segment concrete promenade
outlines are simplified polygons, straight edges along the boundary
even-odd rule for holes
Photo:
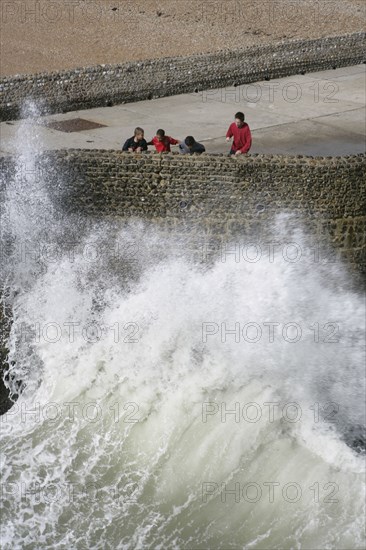
[[[151,139],[159,127],[164,128],[167,134],[182,140],[189,134],[204,144],[208,153],[228,153],[229,146],[225,141],[225,135],[236,111],[243,111],[253,133],[253,146],[250,153],[297,154],[317,156],[328,156],[345,155],[365,152],[366,116],[366,64],[313,73],[217,90],[211,90],[116,106],[77,111],[31,119],[0,123],[0,154],[10,154],[18,150],[15,137],[18,133],[21,142],[28,138],[36,141],[40,149],[84,148],[91,149],[120,149],[124,141],[133,134],[135,126],[143,126],[147,140]],[[63,121],[78,118],[103,125],[99,128],[68,133],[45,126],[47,122]]]

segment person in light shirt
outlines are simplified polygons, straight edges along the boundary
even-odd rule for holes
[[[233,137],[233,141],[229,155],[238,155],[247,153],[250,149],[252,144],[252,140],[251,133],[249,126],[245,121],[245,115],[241,112],[237,112],[235,115],[235,122],[232,123],[229,128],[226,135],[226,141],[229,142]]]

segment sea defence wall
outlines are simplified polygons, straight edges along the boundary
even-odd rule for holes
[[[203,243],[216,252],[224,244],[232,249],[232,243],[245,244],[249,242],[260,248],[262,243],[274,245],[279,241],[272,224],[277,214],[291,214],[297,226],[302,227],[312,235],[311,253],[316,262],[332,262],[340,257],[358,274],[366,271],[366,154],[343,157],[320,157],[253,155],[232,158],[222,155],[185,156],[173,153],[165,154],[133,154],[112,150],[62,150],[45,152],[35,157],[35,165],[30,176],[35,184],[44,185],[59,211],[75,213],[79,216],[113,219],[120,222],[142,220],[155,225],[199,250]],[[0,312],[0,326],[3,336],[0,342],[0,415],[13,406],[2,379],[7,370],[5,338],[10,326]],[[21,159],[10,156],[0,157],[0,196],[6,185],[10,185],[15,174],[21,178]],[[293,246],[287,260],[296,262],[304,251]],[[252,251],[246,261],[257,261]],[[293,235],[288,234],[289,241],[294,242]]]
[[[358,271],[366,271],[366,154],[343,157],[317,157],[262,155],[249,155],[233,158],[222,155],[185,156],[173,153],[131,154],[113,150],[62,150],[46,152],[37,156],[35,172],[41,182],[47,181],[47,187],[61,208],[87,216],[121,218],[127,220],[143,220],[177,232],[197,241],[229,242],[238,237],[259,241],[270,238],[271,224],[278,213],[291,214],[298,224],[308,230],[316,243],[328,246]],[[10,174],[14,169],[15,161],[14,157],[1,157],[0,164],[1,172]]]
[[[31,107],[27,106],[26,100],[36,101],[39,114],[49,114],[132,102],[185,93],[193,93],[208,89],[222,88],[310,72],[336,68],[366,62],[366,32],[360,32],[348,35],[309,40],[293,40],[270,45],[232,50],[225,50],[208,54],[158,59],[112,65],[99,65],[58,72],[11,76],[0,79],[0,120],[11,120],[25,117],[31,114]]]

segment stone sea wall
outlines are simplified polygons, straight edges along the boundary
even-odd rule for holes
[[[229,242],[238,236],[260,240],[269,238],[273,220],[280,213],[291,214],[296,222],[308,229],[316,241],[329,246],[359,271],[366,271],[366,155],[339,157],[317,157],[261,155],[246,155],[239,158],[230,158],[224,155],[185,156],[177,154],[133,154],[112,150],[77,150],[48,151],[37,156],[37,171],[41,181],[47,181],[49,191],[61,208],[88,216],[103,216],[149,221],[167,229],[174,228],[179,233],[184,233],[197,240]],[[13,157],[1,157],[0,167],[4,174],[14,169]]]
[[[185,156],[173,153],[165,154],[133,154],[112,150],[62,150],[42,153],[36,157],[36,165],[32,175],[41,186],[45,185],[59,213],[77,213],[78,219],[83,216],[123,221],[145,220],[180,238],[182,243],[189,242],[198,251],[203,242],[217,250],[223,245],[235,243],[244,244],[250,242],[260,247],[262,242],[275,244],[279,239],[271,224],[279,213],[291,214],[296,226],[308,229],[312,237],[312,250],[314,261],[327,262],[341,257],[357,274],[366,271],[366,154],[344,157],[316,157],[260,155],[247,155],[237,158],[230,158],[224,155]],[[7,368],[5,342],[9,327],[0,309],[0,326],[3,336],[0,340],[0,415],[13,406],[3,381]],[[19,174],[19,159],[4,155],[0,160],[0,199],[6,185],[10,185],[17,165]],[[289,232],[288,240],[294,243],[294,236]],[[296,248],[291,247],[290,262]],[[323,256],[324,250],[334,253]]]
[[[40,114],[48,114],[138,101],[179,94],[238,85],[303,73],[329,69],[366,62],[366,32],[361,32],[348,35],[309,40],[295,40],[269,45],[190,56],[159,59],[113,65],[102,65],[57,72],[10,76],[0,80],[0,120],[10,120],[28,116],[30,112],[25,100],[33,100],[37,102]]]

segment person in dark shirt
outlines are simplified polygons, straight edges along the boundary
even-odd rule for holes
[[[147,151],[148,149],[146,140],[144,138],[144,131],[141,127],[136,127],[134,132],[134,136],[126,140],[123,146],[122,151],[137,152]]]
[[[181,143],[180,141],[173,138],[169,136],[165,135],[165,131],[162,129],[158,129],[155,137],[151,141],[146,144],[149,145],[154,145],[157,152],[161,153],[162,152],[170,152],[171,150],[170,145],[176,145]]]
[[[181,153],[184,154],[201,154],[205,151],[205,147],[201,144],[195,141],[195,139],[191,136],[187,136],[185,139],[184,144],[180,144],[179,147]]]
[[[235,122],[232,123],[229,128],[226,135],[226,141],[230,141],[234,137],[231,149],[229,155],[238,155],[247,153],[250,149],[252,144],[252,139],[250,129],[247,123],[244,122],[245,118],[243,112],[239,112],[235,114]]]

